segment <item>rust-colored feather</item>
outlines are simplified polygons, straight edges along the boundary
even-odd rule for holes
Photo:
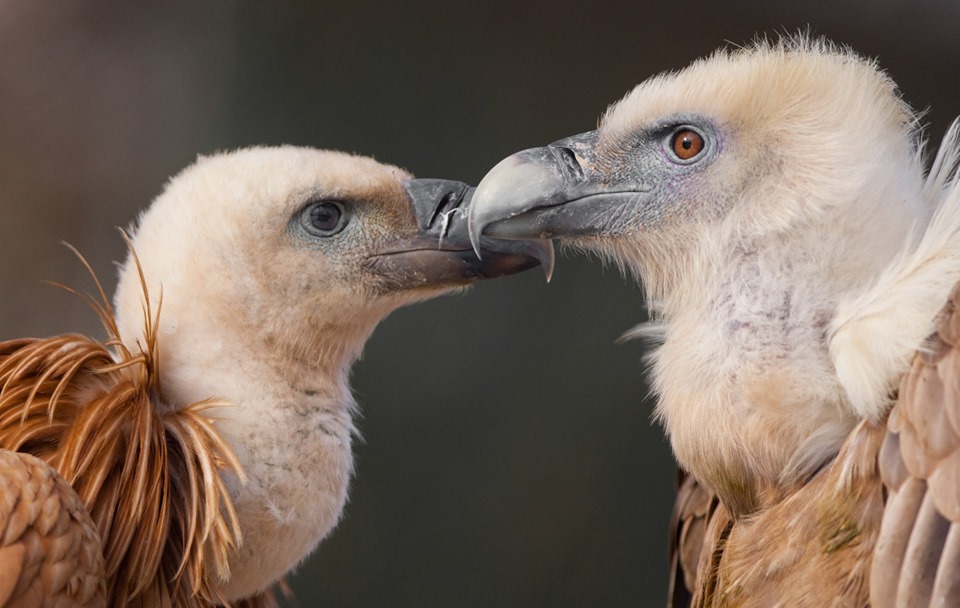
[[[0,606],[32,607],[57,606],[75,608],[104,606],[106,593],[104,567],[98,533],[88,513],[74,491],[48,464],[30,455],[0,450]]]
[[[692,595],[698,588],[697,572],[703,548],[708,541],[709,526],[716,525],[718,519],[714,516],[719,506],[718,498],[684,471],[678,469],[678,480],[677,499],[675,503],[670,525],[670,572],[668,600],[668,608],[680,608],[690,605]]]
[[[214,426],[209,409],[229,405],[213,399],[177,409],[156,407],[160,397],[156,331],[160,310],[152,311],[144,285],[145,343],[135,352],[122,345],[107,297],[94,275],[101,301],[68,289],[86,301],[98,314],[110,338],[104,344],[80,335],[65,335],[42,339],[19,339],[0,343],[0,448],[32,454],[49,463],[73,488],[94,521],[103,543],[109,606],[142,605],[206,606],[223,601],[215,581],[229,572],[228,555],[240,542],[240,527],[222,475],[228,471],[243,477],[239,462]]]

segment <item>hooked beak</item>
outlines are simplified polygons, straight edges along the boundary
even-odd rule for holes
[[[611,230],[613,221],[625,206],[637,203],[649,193],[650,188],[642,183],[607,180],[595,167],[598,132],[592,131],[565,139],[544,147],[529,149],[508,157],[495,166],[478,185],[469,214],[469,231],[472,244],[480,256],[482,239],[490,236],[506,239],[553,238],[557,236],[578,236],[602,233]]]
[[[398,287],[403,289],[467,284],[480,279],[493,278],[516,273],[541,265],[549,279],[552,273],[554,261],[554,251],[551,241],[539,239],[506,240],[481,236],[473,245],[468,232],[467,218],[475,189],[462,182],[437,179],[412,179],[405,184],[410,206],[418,225],[418,232],[404,244],[371,258],[371,265],[379,273],[387,277]],[[476,254],[474,248],[482,253],[482,257]]]

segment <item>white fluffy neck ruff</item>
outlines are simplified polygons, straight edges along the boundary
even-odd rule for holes
[[[862,417],[880,421],[889,407],[889,394],[913,353],[932,328],[934,318],[960,274],[960,191],[954,170],[957,160],[956,131],[950,132],[925,185],[918,158],[898,161],[905,170],[889,171],[883,163],[863,182],[864,188],[849,198],[824,201],[823,212],[775,231],[747,233],[735,212],[720,226],[696,228],[679,237],[640,235],[634,243],[607,244],[608,252],[626,263],[645,282],[663,345],[652,354],[653,386],[659,397],[657,413],[665,425],[679,462],[717,492],[736,514],[749,513],[764,500],[778,497],[834,456],[847,433]]]

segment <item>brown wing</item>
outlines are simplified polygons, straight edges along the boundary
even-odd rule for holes
[[[717,497],[703,486],[692,476],[678,469],[678,490],[670,525],[670,576],[668,592],[668,608],[686,608],[692,605],[692,599],[698,583],[697,573],[701,559],[712,550],[714,539],[707,533],[718,503]]]
[[[100,539],[93,522],[76,493],[48,464],[30,455],[0,450],[0,605],[28,607],[56,606],[65,608],[105,606],[106,581]]]
[[[960,606],[960,310],[960,289],[958,285],[940,316],[936,333],[925,348],[915,356],[911,370],[902,383],[899,400],[892,411],[888,423],[889,431],[880,453],[879,464],[888,496],[871,572],[871,600],[874,607],[901,606]]]

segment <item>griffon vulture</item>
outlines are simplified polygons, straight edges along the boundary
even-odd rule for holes
[[[632,332],[662,341],[650,357],[657,417],[663,424],[685,476],[676,505],[672,538],[673,606],[959,606],[960,600],[960,316],[951,288],[960,278],[960,195],[957,127],[951,129],[926,172],[917,115],[902,100],[893,82],[875,63],[829,43],[800,38],[718,52],[678,72],[650,78],[609,109],[596,130],[510,156],[491,170],[479,185],[469,215],[473,237],[554,238],[609,257],[643,281],[655,325]]]
[[[460,182],[415,179],[400,169],[344,153],[292,147],[250,149],[203,158],[174,178],[137,223],[111,308],[101,290],[102,304],[90,298],[111,337],[105,344],[77,335],[0,342],[0,449],[0,497],[0,605],[198,606],[249,599],[247,605],[269,602],[267,595],[257,597],[304,558],[339,520],[352,471],[353,400],[348,384],[348,372],[377,323],[395,308],[461,288],[477,279],[514,273],[553,259],[549,242],[483,240],[483,260],[476,258],[467,235],[465,211],[473,191]]]

